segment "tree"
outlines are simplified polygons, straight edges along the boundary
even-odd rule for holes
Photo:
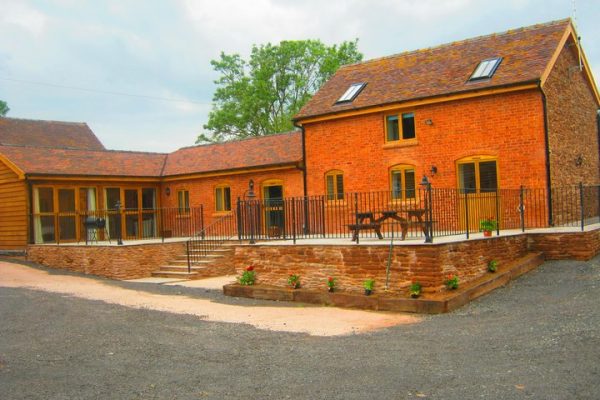
[[[7,103],[1,100],[0,101],[0,116],[5,116],[8,112],[10,110],[8,106],[7,107]]]
[[[222,52],[219,60],[212,60],[211,64],[220,77],[215,83],[217,87],[213,97],[213,107],[204,128],[207,132],[198,136],[197,143],[208,142],[216,142],[253,136],[267,135],[294,129],[291,119],[319,88],[342,65],[361,61],[363,56],[357,49],[357,40],[328,47],[318,40],[302,40],[300,41],[283,41],[276,45],[268,44],[259,46],[253,45],[249,61],[244,60],[239,54],[228,55]]]

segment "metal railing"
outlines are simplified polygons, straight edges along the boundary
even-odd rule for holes
[[[187,261],[188,267],[188,272],[191,272],[192,266],[202,263],[208,257],[214,254],[215,251],[223,247],[224,244],[238,238],[237,231],[237,216],[235,212],[231,212],[217,219],[186,242]]]
[[[481,231],[480,225],[483,220],[493,220],[497,236],[501,230],[521,230],[552,227],[579,227],[582,231],[587,225],[599,222],[600,210],[600,186],[578,185],[549,190],[533,188],[503,189],[485,191],[472,189],[450,189],[422,187],[410,191],[354,193],[339,194],[334,197],[313,196],[265,200],[237,200],[238,239],[243,240],[293,240],[311,238],[353,238],[358,242],[364,238],[377,238],[404,237],[410,239],[424,239],[430,243],[434,237],[464,235],[469,238],[471,234]]]
[[[140,209],[111,209],[59,212],[44,212],[34,213],[29,216],[32,225],[30,243],[60,243],[112,241],[119,243],[123,240],[134,240],[180,238],[190,237],[202,231],[204,227],[204,217],[203,206],[184,209],[174,208]]]

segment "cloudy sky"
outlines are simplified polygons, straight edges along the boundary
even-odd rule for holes
[[[45,0],[0,0],[0,99],[8,102],[11,117],[87,122],[108,148],[167,152],[183,146],[192,145],[207,119],[216,77],[209,62],[218,57],[220,52],[248,54],[252,45],[285,40],[316,38],[328,44],[359,38],[359,48],[367,59],[572,16],[573,0],[328,0]],[[600,47],[595,39],[600,37],[600,2],[596,0],[576,0],[577,27],[596,79],[600,78]]]

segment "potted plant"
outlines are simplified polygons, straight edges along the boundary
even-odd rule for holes
[[[329,277],[327,280],[328,291],[330,292],[334,292],[335,287],[335,283],[336,279],[332,277]]]
[[[459,285],[459,279],[457,275],[449,275],[447,280],[445,282],[446,287],[450,290],[454,290],[458,289]]]
[[[248,266],[244,271],[240,277],[238,279],[239,284],[242,285],[254,285],[256,278],[255,272],[253,266]]]
[[[410,290],[410,296],[413,298],[418,298],[421,294],[422,286],[419,282],[415,282],[411,284],[410,287],[409,292]]]
[[[492,273],[496,272],[497,271],[497,267],[498,263],[495,259],[488,262],[488,271]]]
[[[494,219],[490,217],[491,218],[485,218],[481,220],[480,221],[479,226],[485,237],[491,237],[493,231],[497,229],[497,223]]]
[[[291,274],[288,279],[288,283],[292,289],[296,289],[300,288],[300,277],[299,275]]]
[[[365,290],[365,295],[369,296],[372,292],[374,287],[375,282],[374,279],[368,279],[364,281],[363,286]]]

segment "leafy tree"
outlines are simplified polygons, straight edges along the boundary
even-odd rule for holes
[[[10,110],[6,102],[0,100],[0,116],[5,116],[8,112]]]
[[[319,88],[342,65],[361,61],[363,56],[357,49],[357,41],[345,41],[338,45],[327,46],[318,40],[303,40],[299,41],[283,41],[276,45],[268,44],[253,47],[248,62],[237,54],[228,55],[222,52],[219,60],[212,60],[211,64],[220,77],[215,83],[217,87],[213,97],[213,107],[204,128],[207,132],[198,136],[197,143],[208,142],[216,142],[253,136],[260,136],[294,129],[291,119]]]

